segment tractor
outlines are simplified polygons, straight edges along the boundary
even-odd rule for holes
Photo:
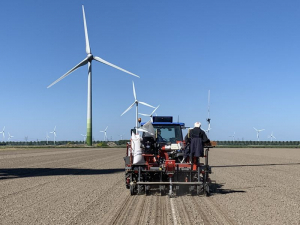
[[[209,196],[211,188],[211,180],[209,176],[211,173],[211,168],[208,163],[208,157],[209,149],[214,147],[217,143],[211,142],[204,146],[204,158],[192,157],[185,155],[186,148],[188,148],[187,143],[185,143],[182,131],[187,128],[184,123],[173,122],[173,116],[153,116],[149,122],[140,124],[140,129],[132,129],[132,140],[127,145],[126,154],[124,158],[125,162],[125,182],[126,188],[130,190],[131,195],[149,194],[151,190],[156,190],[162,195],[168,194],[170,198],[180,193],[185,193],[195,195],[204,195]]]

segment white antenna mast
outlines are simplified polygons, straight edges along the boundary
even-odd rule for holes
[[[211,130],[210,123],[211,120],[210,115],[210,89],[208,92],[208,118],[206,119],[208,123],[207,135],[209,138],[209,131]]]

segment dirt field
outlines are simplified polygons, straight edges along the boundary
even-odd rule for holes
[[[252,224],[300,224],[300,149],[211,149],[210,154],[210,163],[213,173],[211,177],[216,181],[216,191],[211,197],[185,196],[171,198],[154,193],[149,196],[131,196],[124,184],[124,165],[123,156],[126,149],[41,149],[0,151],[0,224],[145,224]]]

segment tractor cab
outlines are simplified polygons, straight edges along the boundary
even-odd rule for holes
[[[173,123],[173,117],[169,116],[153,116],[153,120],[152,124],[154,133],[151,134],[153,135],[149,135],[149,133],[145,132],[143,132],[142,137],[145,138],[151,136],[155,139],[157,143],[174,144],[178,143],[183,141],[182,129],[185,129],[185,125],[186,124],[177,122],[178,123]],[[142,128],[145,124],[146,123],[141,123]]]

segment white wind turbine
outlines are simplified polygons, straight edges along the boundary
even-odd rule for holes
[[[85,144],[86,139],[86,135],[82,134],[80,135],[83,136],[83,141]]]
[[[115,68],[131,75],[138,77],[140,77],[113,64],[104,60],[102,58],[95,56],[92,55],[90,46],[89,41],[87,28],[85,14],[84,7],[82,4],[83,17],[84,25],[86,48],[87,57],[74,67],[65,74],[48,86],[47,88],[51,88],[50,87],[66,77],[71,73],[80,67],[85,65],[88,64],[88,88],[87,109],[87,145],[92,146],[92,61],[95,60],[102,63]]]
[[[108,125],[104,131],[99,131],[102,132],[104,133],[104,141],[107,141],[107,137],[106,132],[108,128]]]
[[[133,84],[133,93],[135,101],[121,114],[121,116],[125,114],[128,111],[135,105],[136,105],[136,128],[135,126],[136,130],[136,134],[137,134],[138,124],[138,105],[139,103],[146,106],[150,107],[155,108],[155,107],[143,102],[137,100],[136,95],[135,89],[134,82],[132,82]]]
[[[53,131],[49,133],[53,133],[54,139],[54,146],[55,144],[56,131],[56,126],[55,126]]]
[[[228,136],[233,138],[232,141],[235,141],[235,131],[233,135],[234,136]]]
[[[208,138],[209,136],[209,131],[211,130],[210,123],[211,120],[210,115],[210,89],[208,92],[208,118],[206,119],[208,123],[208,127],[206,131]]]
[[[273,140],[273,138],[276,139],[275,135],[274,137],[273,135],[273,131],[270,136],[267,138],[271,138],[271,143]]]
[[[121,139],[122,141],[123,139],[123,135],[120,135]]]
[[[5,125],[3,129],[0,133],[2,133],[3,139],[3,143],[5,140],[4,141],[5,138],[5,134],[4,129],[5,131]]]
[[[151,118],[151,122],[153,122],[153,116],[154,112],[158,109],[160,105],[158,105],[152,112],[151,114],[147,114],[139,113],[141,115],[145,116],[149,116]],[[178,118],[178,120],[179,120],[179,119]]]
[[[49,136],[47,131],[46,136],[47,144],[48,146],[48,142]]]
[[[9,131],[8,134],[9,138],[8,136],[8,141],[15,136],[10,135]]]
[[[263,131],[264,130],[266,129],[257,130],[257,129],[253,127],[256,131],[257,133],[257,138],[259,142],[259,132]]]

